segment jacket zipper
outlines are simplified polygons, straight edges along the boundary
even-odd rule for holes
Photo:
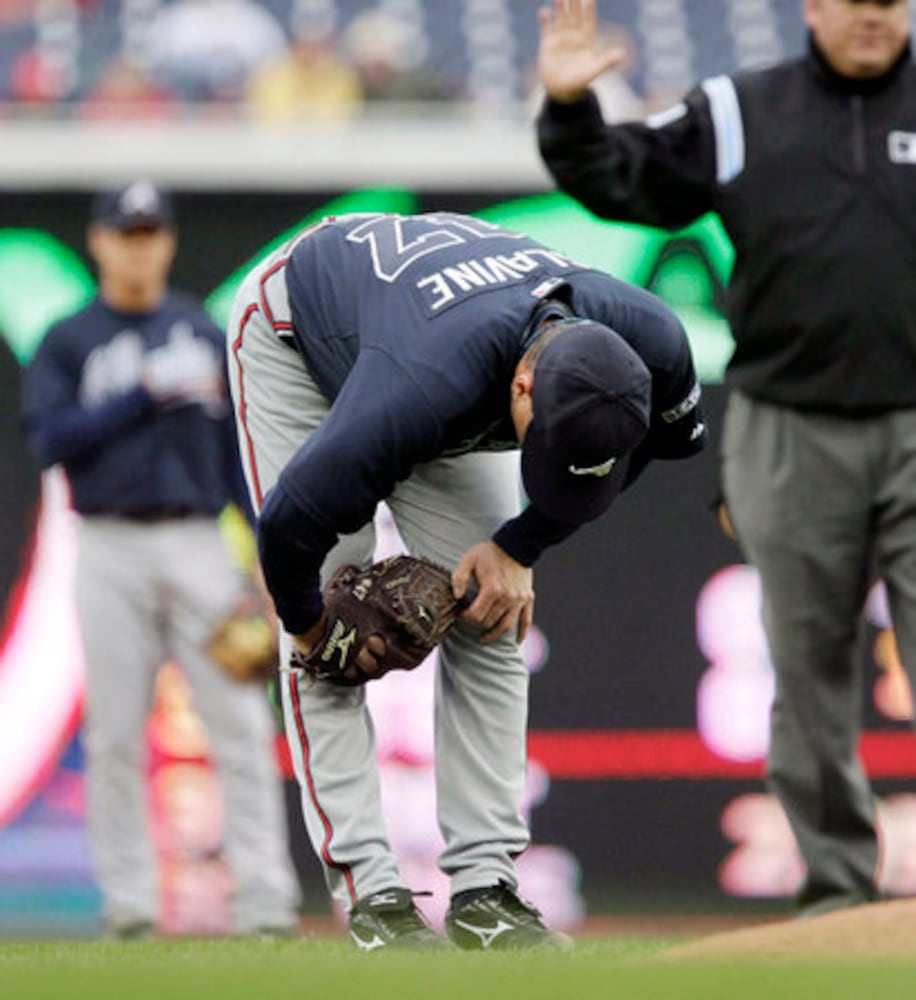
[[[865,126],[864,119],[864,96],[855,94],[851,99],[852,111],[852,123],[853,163],[856,173],[863,174],[866,168]]]

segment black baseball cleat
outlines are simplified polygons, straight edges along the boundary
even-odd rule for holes
[[[454,898],[445,919],[445,928],[452,941],[462,949],[475,950],[506,950],[539,948],[561,950],[570,950],[574,943],[568,935],[548,929],[542,922],[540,912],[531,904],[524,900],[504,881],[494,887],[459,895]]]
[[[394,888],[377,892],[359,901],[350,913],[349,922],[349,936],[360,950],[368,952],[387,947],[415,950],[452,949],[451,942],[431,928],[413,901],[413,892],[404,888]]]

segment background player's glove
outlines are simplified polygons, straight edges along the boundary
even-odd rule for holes
[[[232,679],[242,683],[265,682],[273,676],[278,662],[279,650],[275,623],[259,608],[248,601],[243,601],[234,611],[219,621],[212,632],[207,647],[207,654]]]
[[[725,536],[734,541],[738,541],[738,536],[726,502],[723,490],[720,485],[709,504],[710,509],[716,518],[719,528]]]
[[[351,565],[340,567],[323,590],[326,624],[323,634],[308,655],[293,652],[291,664],[312,677],[343,686],[355,686],[376,679],[395,669],[409,670],[417,667],[442,640],[467,602],[454,598],[449,571],[424,559],[401,555],[388,558],[363,569]],[[369,674],[357,663],[357,656],[368,638],[374,634],[384,640],[386,651],[379,659],[379,670]]]

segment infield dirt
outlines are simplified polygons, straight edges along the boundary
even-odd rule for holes
[[[732,958],[841,959],[916,959],[916,900],[908,899],[863,905],[804,920],[787,920],[712,934],[677,944],[657,957],[726,960]]]

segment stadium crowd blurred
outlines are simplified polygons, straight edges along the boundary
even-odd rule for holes
[[[4,0],[0,5],[0,111],[4,116],[85,119],[165,119],[198,115],[271,121],[350,120],[386,103],[466,107],[487,115],[529,116],[537,102],[534,67],[537,42],[533,0],[278,0]],[[795,0],[644,0],[606,0],[598,6],[603,23],[610,23],[632,56],[620,70],[606,77],[602,99],[608,117],[629,118],[665,106],[687,85],[704,74],[775,60],[800,49],[804,39]]]

